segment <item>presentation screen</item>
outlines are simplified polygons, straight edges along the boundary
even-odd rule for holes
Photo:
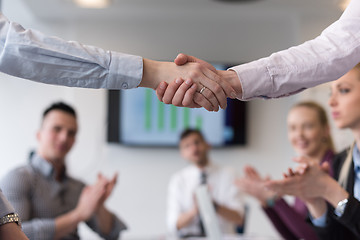
[[[191,128],[197,129],[201,131],[208,142],[214,146],[222,146],[246,143],[246,102],[228,99],[228,106],[226,110],[221,110],[218,112],[209,112],[204,109],[198,109],[182,108],[164,104],[157,99],[155,92],[151,89],[137,88],[123,91],[110,90],[108,100],[108,142],[115,142],[132,146],[177,146],[180,134],[184,129]],[[226,65],[217,65],[217,69],[226,69]]]

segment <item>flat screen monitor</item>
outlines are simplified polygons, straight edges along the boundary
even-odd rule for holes
[[[233,145],[242,145],[246,144],[246,109],[247,103],[237,100],[228,99],[228,106],[226,110],[221,110],[217,112],[209,112],[204,109],[195,109],[176,107],[172,105],[166,105],[158,100],[154,91],[150,89],[140,88],[127,90],[109,90],[108,95],[108,142],[114,143],[118,143],[130,146],[168,147],[177,146],[181,132],[185,129],[192,128],[200,130],[203,134],[205,138],[212,146],[219,147]],[[217,69],[227,69],[227,65],[216,64]]]

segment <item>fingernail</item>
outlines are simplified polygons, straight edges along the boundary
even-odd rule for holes
[[[160,89],[165,89],[166,87],[166,83],[164,82],[163,81],[160,85]]]
[[[193,84],[191,88],[196,88],[197,87],[196,84]]]
[[[193,82],[189,79],[188,80],[187,79],[185,83],[188,85],[189,85]]]
[[[237,94],[235,92],[231,92],[231,96],[233,99],[237,98]]]
[[[175,83],[176,82],[178,84],[179,84],[184,80],[180,79],[176,79]]]

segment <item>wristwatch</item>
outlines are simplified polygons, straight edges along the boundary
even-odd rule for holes
[[[1,226],[8,223],[15,223],[19,226],[21,227],[21,223],[19,215],[16,213],[11,213],[6,215],[1,218],[0,219],[0,226]]]
[[[343,214],[345,210],[346,206],[348,202],[348,199],[344,199],[340,201],[339,200],[339,204],[338,202],[336,209],[335,207],[335,214],[339,217],[341,217]]]

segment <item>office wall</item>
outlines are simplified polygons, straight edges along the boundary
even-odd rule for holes
[[[97,172],[102,172],[109,176],[118,170],[120,176],[117,186],[107,204],[109,208],[113,210],[127,222],[129,229],[124,235],[125,239],[144,239],[155,238],[165,234],[165,210],[167,182],[173,173],[187,164],[180,158],[177,149],[165,149],[131,148],[119,145],[110,145],[105,142],[106,122],[106,90],[78,89],[40,84],[0,74],[0,144],[1,148],[0,155],[1,162],[0,177],[15,166],[25,163],[29,150],[36,147],[35,133],[40,123],[40,117],[44,108],[54,101],[63,100],[75,106],[78,113],[80,130],[74,147],[67,160],[69,173],[89,183],[95,182]],[[280,12],[268,13],[260,16],[204,16],[194,24],[190,17],[180,24],[176,18],[170,18],[164,22],[160,16],[145,21],[141,18],[134,20],[124,19],[115,30],[112,26],[107,28],[105,22],[48,22],[35,18],[19,0],[4,0],[4,13],[13,20],[21,23],[26,27],[36,28],[48,34],[56,35],[109,49],[136,54],[155,59],[171,59],[181,50],[212,61],[220,61],[239,63],[265,56],[274,51],[286,48],[316,35],[337,16],[326,16],[323,21],[316,22],[318,27],[309,29],[305,27],[301,17],[290,13]],[[259,100],[250,101],[248,109],[248,144],[243,147],[236,147],[212,150],[211,159],[218,164],[234,166],[240,174],[244,165],[250,164],[258,168],[264,174],[270,174],[275,178],[281,176],[281,172],[292,164],[290,160],[294,153],[291,149],[286,137],[286,114],[290,106],[296,101],[296,97],[269,101]],[[272,226],[253,199],[247,198],[250,208],[247,232],[260,234],[266,236],[278,236]],[[81,233],[87,239],[98,239],[82,226]],[[248,24],[238,26],[238,21],[248,21]]]

